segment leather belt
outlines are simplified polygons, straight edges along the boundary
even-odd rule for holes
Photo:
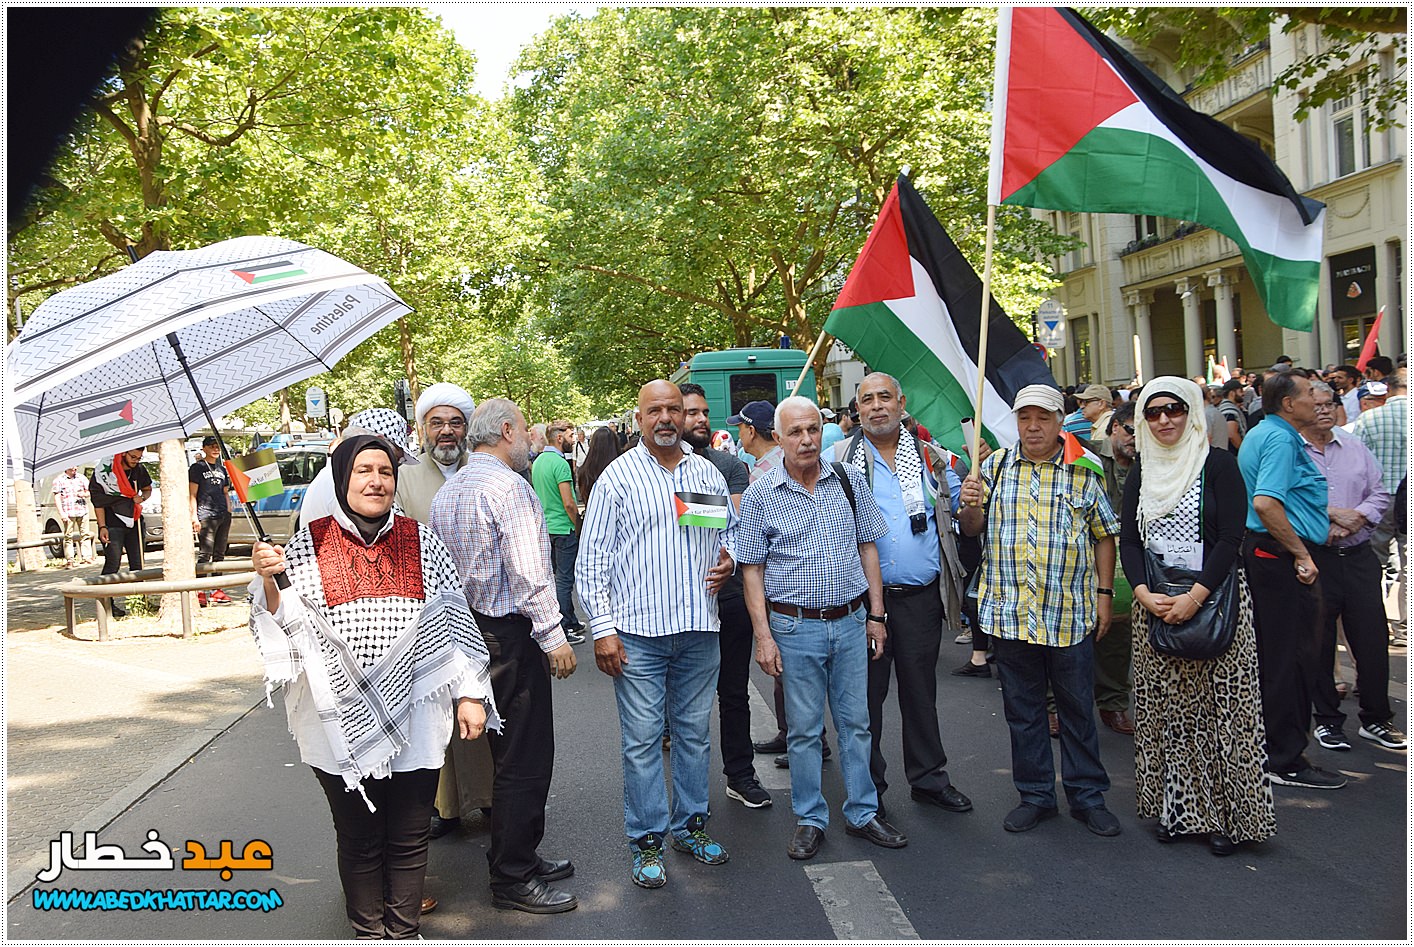
[[[771,610],[777,613],[797,618],[819,620],[834,620],[848,615],[865,602],[866,594],[862,594],[853,600],[843,605],[824,608],[811,608],[773,602],[768,603]]]
[[[939,579],[935,579],[928,583],[920,585],[884,585],[883,590],[888,593],[905,596],[920,593],[935,588],[938,583]]]
[[[1323,545],[1315,547],[1325,553],[1341,557],[1347,557],[1361,553],[1368,548],[1368,540],[1360,543],[1348,546]]]

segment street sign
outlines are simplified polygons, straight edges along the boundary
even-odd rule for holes
[[[1033,342],[1032,345],[1039,353],[1043,359],[1047,359],[1049,356],[1047,347],[1039,342]]]
[[[306,406],[305,417],[320,418],[327,416],[328,406],[325,392],[320,388],[312,386],[306,390]]]
[[[1037,309],[1037,343],[1051,349],[1064,348],[1066,343],[1065,316],[1063,307],[1057,300],[1051,298],[1044,301]]]

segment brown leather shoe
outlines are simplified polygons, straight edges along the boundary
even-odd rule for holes
[[[1060,734],[1060,725],[1057,713],[1048,713],[1048,720],[1049,734],[1051,738],[1059,738]]]
[[[1099,716],[1102,723],[1115,732],[1125,735],[1133,735],[1135,731],[1133,722],[1126,711],[1110,711],[1100,710]]]
[[[439,903],[436,898],[426,897],[421,900],[421,915],[426,915],[432,913],[437,907]]]

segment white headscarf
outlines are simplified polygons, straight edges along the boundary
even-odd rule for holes
[[[1138,520],[1142,534],[1148,524],[1172,512],[1200,474],[1207,457],[1209,446],[1203,394],[1195,383],[1185,378],[1162,375],[1144,386],[1137,399],[1135,436],[1137,453],[1142,463],[1142,479],[1138,508]],[[1185,427],[1178,441],[1171,447],[1164,446],[1151,433],[1142,413],[1149,401],[1159,395],[1168,395],[1189,405]]]

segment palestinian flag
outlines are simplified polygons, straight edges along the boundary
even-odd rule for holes
[[[246,503],[281,494],[284,490],[274,449],[266,448],[227,460],[225,466],[240,503]]]
[[[722,496],[679,491],[674,494],[678,525],[722,529],[728,526],[728,497]]]
[[[1254,143],[1216,119],[1190,109],[1179,96],[1139,62],[1070,9],[1016,6],[999,9],[988,202],[1068,211],[1160,215],[1204,224],[1236,241],[1269,316],[1277,325],[1309,332],[1316,311],[1321,260],[1324,204],[1298,194],[1276,164]]]
[[[289,260],[283,260],[275,262],[253,266],[247,266],[230,272],[250,284],[257,285],[297,276],[306,275],[306,271]]]
[[[961,455],[965,441],[959,422],[977,415],[973,402],[977,389],[981,299],[981,281],[915,189],[901,176],[890,193],[826,323],[825,330],[848,346],[872,369],[897,377],[907,400],[907,410],[946,448]],[[994,447],[1010,447],[1018,437],[1011,405],[1017,392],[1027,384],[1040,383],[1058,387],[1040,354],[992,298],[989,302],[988,364],[980,425],[982,437]]]
[[[77,416],[80,439],[129,426],[134,423],[133,404],[132,399],[79,412]]]
[[[1063,465],[1072,465],[1092,471],[1103,478],[1104,474],[1103,466],[1098,456],[1083,447],[1075,435],[1068,433],[1063,433],[1064,451],[1062,461]]]

